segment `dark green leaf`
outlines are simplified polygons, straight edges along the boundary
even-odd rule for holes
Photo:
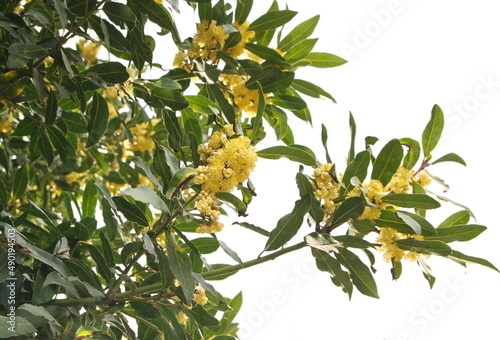
[[[335,255],[339,262],[343,266],[348,270],[353,283],[360,292],[367,296],[371,297],[378,298],[378,295],[376,283],[368,266],[367,266],[360,260],[358,256],[346,249],[342,249],[339,253]]]
[[[327,92],[323,90],[323,89],[316,85],[307,81],[298,79],[294,79],[292,83],[292,87],[296,90],[306,95],[310,96],[314,98],[318,98],[322,99],[327,98],[336,103],[335,99]]]
[[[106,2],[102,8],[103,10],[111,21],[123,29],[132,29],[136,24],[137,19],[130,7],[120,3],[114,2]]]
[[[192,309],[188,309],[187,311],[190,316],[201,326],[210,327],[218,326],[219,325],[219,321],[213,316],[206,311],[205,310],[202,306],[198,304],[194,307]]]
[[[155,23],[159,26],[171,32],[173,38],[175,42],[180,42],[180,40],[175,23],[166,7],[162,5],[158,4],[151,0],[143,1],[145,0],[134,0],[133,2],[141,12],[148,15],[149,20]]]
[[[54,156],[53,147],[48,137],[48,132],[42,130],[43,129],[38,129],[38,135],[39,141],[36,146],[44,158],[46,159],[49,166],[51,165],[54,159]]]
[[[253,43],[249,43],[247,44],[246,44],[245,48],[252,53],[265,60],[280,60],[284,62],[285,58],[275,50],[264,46]]]
[[[252,224],[245,222],[233,222],[233,225],[239,225],[243,227],[258,233],[267,237],[271,236],[270,235],[270,232]]]
[[[191,272],[191,262],[188,255],[183,251],[178,249],[175,239],[173,234],[170,234],[167,241],[167,253],[169,265],[172,272],[176,279],[181,283],[181,287],[183,292],[186,297],[189,304],[193,295],[196,284],[195,280]]]
[[[337,236],[333,237],[333,239],[341,243],[341,247],[354,248],[366,249],[369,248],[374,248],[373,244],[361,238],[356,236],[347,235],[343,235],[341,236]]]
[[[397,171],[401,163],[403,156],[403,149],[399,140],[397,139],[393,139],[386,144],[382,149],[378,155],[373,166],[372,174],[371,175],[371,179],[379,180],[384,187],[389,183],[393,176]]]
[[[345,192],[349,192],[355,187],[351,182],[352,177],[357,177],[360,182],[363,182],[367,176],[368,168],[371,158],[370,151],[364,150],[356,155],[356,156],[348,165],[346,169],[342,180],[344,185],[341,189],[341,194]]]
[[[284,146],[278,146],[267,148],[263,150],[257,152],[257,155],[262,158],[271,159],[278,159],[284,157],[289,159],[289,160],[301,163],[305,165],[312,166],[316,165],[316,157],[312,155],[312,151],[305,151],[301,145],[300,149],[295,143],[294,145]]]
[[[342,269],[339,261],[334,258],[327,253],[323,251],[312,248],[312,254],[316,261],[316,265],[319,270],[326,272],[332,277],[332,281],[338,286],[342,288],[344,292],[348,294],[349,298],[351,298],[353,290],[353,285],[349,276],[349,274]],[[337,280],[333,280],[334,277]]]
[[[145,215],[139,207],[135,204],[128,201],[122,196],[116,196],[112,198],[118,209],[123,215],[127,219],[132,222],[136,222],[140,225],[145,226],[149,225],[148,221]]]
[[[216,239],[209,237],[200,237],[202,238],[198,238],[191,240],[192,244],[194,244],[201,254],[209,254],[215,252],[219,247],[219,243]],[[189,250],[189,246],[186,244],[184,244],[180,247],[185,250]]]
[[[234,123],[235,115],[234,108],[227,100],[217,84],[205,84],[205,88],[207,92],[209,99],[215,102],[220,109],[224,115],[227,122],[230,123]]]
[[[88,250],[92,258],[96,264],[98,273],[105,279],[108,284],[112,283],[113,277],[105,259],[103,256],[101,251],[95,246],[91,244],[84,243],[80,243],[80,246]]]
[[[66,124],[68,131],[75,133],[83,133],[87,132],[87,124],[81,113],[77,112],[66,111],[65,113],[64,111],[61,117]]]
[[[64,164],[72,166],[76,163],[76,153],[75,149],[72,144],[67,138],[68,134],[64,134],[60,129],[55,126],[49,126],[46,131],[48,132],[48,136],[52,144],[59,153],[60,157]]]
[[[36,332],[38,330],[28,320],[23,317],[19,316],[15,316],[15,320],[11,323],[11,320],[9,316],[0,315],[0,338],[11,339],[17,338],[19,336],[25,335]]]
[[[318,39],[308,39],[299,43],[290,49],[284,56],[285,59],[291,64],[293,64],[301,60],[305,57],[309,55],[315,46]]]
[[[46,105],[45,117],[45,121],[47,125],[52,125],[57,117],[58,110],[57,99],[54,91],[50,90],[48,94],[48,97]]]
[[[302,42],[311,35],[314,31],[319,20],[320,16],[317,15],[299,24],[278,43],[278,49],[279,49],[285,52],[287,51],[297,44]]]
[[[97,0],[68,0],[67,3],[67,9],[71,12],[77,16],[82,17],[83,17],[88,13],[93,10],[94,10],[97,3]]]
[[[321,137],[323,146],[325,150],[326,158],[326,159],[328,163],[333,163],[329,154],[327,142],[328,140],[328,132],[326,127],[323,123],[322,126],[322,130]]]
[[[393,242],[401,249],[411,251],[424,254],[432,254],[441,256],[445,256],[450,255],[452,251],[450,247],[445,243],[441,241],[431,240],[427,241],[427,240],[404,239]]]
[[[28,165],[27,163],[23,163],[18,169],[15,174],[14,177],[13,185],[12,190],[12,200],[16,200],[25,192],[27,187],[28,187],[29,181]]]
[[[358,233],[362,235],[366,235],[376,230],[376,225],[375,221],[369,220],[355,220],[351,222],[353,227]]]
[[[422,145],[424,156],[428,158],[433,149],[435,148],[439,141],[444,127],[444,115],[441,109],[438,105],[434,105],[431,112],[431,118],[424,130],[422,136]]]
[[[416,164],[417,163],[420,156],[420,146],[419,142],[413,139],[409,138],[404,138],[400,139],[401,144],[406,146],[408,149],[407,153],[404,158],[403,162],[403,166],[407,169],[412,169]]]
[[[350,220],[351,219],[355,219],[363,214],[365,207],[364,200],[360,197],[351,197],[343,201],[339,207],[335,211],[332,217],[331,226],[334,228]]]
[[[236,5],[235,14],[235,22],[239,23],[241,24],[245,22],[251,10],[253,4],[253,0],[238,0]]]
[[[432,162],[432,164],[435,164],[443,162],[455,162],[463,165],[466,166],[466,162],[458,155],[454,153],[449,153]]]
[[[383,197],[382,196],[382,201],[389,204],[394,205],[398,207],[409,208],[434,209],[438,208],[442,205],[433,198],[425,194],[414,194],[396,193],[394,194],[389,194]]]
[[[224,192],[218,192],[215,194],[217,198],[234,206],[238,214],[238,216],[246,216],[247,205],[234,195],[230,193]]]
[[[310,62],[309,66],[320,68],[329,68],[339,66],[347,62],[347,61],[335,55],[329,53],[319,52],[313,52],[308,55],[301,60],[305,61]]]
[[[130,76],[126,68],[122,63],[118,62],[106,62],[93,66],[85,71],[84,74],[91,79],[101,79],[109,83],[115,84],[118,83],[123,83],[128,80]]]
[[[142,185],[135,188],[128,188],[122,191],[119,195],[127,195],[131,197],[136,201],[142,202],[148,204],[150,204],[156,208],[168,214],[169,209],[165,202],[155,191],[155,190],[147,186]]]
[[[287,10],[280,11],[270,11],[260,17],[251,23],[249,29],[256,32],[268,30],[280,27],[290,21],[297,13],[293,11]]]
[[[303,222],[304,216],[310,209],[312,197],[309,195],[296,201],[292,212],[282,217],[278,222],[276,228],[272,230],[265,247],[265,251],[270,251],[275,250],[282,246],[292,238],[297,233]]]
[[[471,214],[468,210],[463,210],[455,213],[451,215],[442,222],[438,227],[439,228],[443,228],[452,226],[459,225],[467,224],[470,220]]]
[[[303,100],[301,98],[289,95],[275,95],[275,96],[268,98],[272,103],[273,104],[289,110],[299,110],[307,108],[307,103]]]
[[[189,105],[194,111],[209,115],[211,115],[218,111],[218,107],[216,103],[204,96],[198,95],[188,95],[184,97],[189,101]]]
[[[415,230],[410,226],[404,222],[402,218],[398,217],[395,211],[389,210],[382,210],[379,218],[375,220],[377,226],[381,228],[384,227],[389,227],[395,229],[399,232],[405,234],[414,234]]]
[[[455,250],[452,250],[451,255],[450,253],[447,257],[455,261],[464,265],[468,263],[473,263],[482,265],[492,269],[498,272],[500,272],[493,264],[488,261],[481,258],[466,255],[462,253]]]
[[[261,73],[256,75],[249,79],[246,83],[247,88],[252,89],[257,89],[256,81],[261,84],[263,92],[266,93],[275,92],[287,89],[292,83],[294,78],[294,72],[283,72],[279,67],[271,66],[264,69]]]
[[[93,178],[87,182],[83,193],[82,204],[82,218],[87,217],[94,217],[95,211],[97,204],[97,197],[98,199],[97,193],[98,189]]]
[[[487,229],[485,226],[473,224],[467,225],[457,225],[451,226],[444,228],[440,228],[436,229],[437,234],[432,236],[428,236],[424,239],[429,240],[438,240],[447,243],[458,241],[462,242],[472,240],[483,232]]]
[[[89,121],[87,128],[89,134],[86,146],[88,148],[98,143],[100,139],[104,134],[107,128],[109,115],[109,112],[106,100],[98,93],[94,92],[92,99],[92,103],[88,111]]]
[[[429,222],[423,217],[417,214],[412,213],[405,211],[399,211],[399,209],[396,213],[397,217],[401,218],[409,225],[410,225],[408,219],[404,217],[407,217],[414,221],[413,222],[418,224],[420,232],[417,232],[417,234],[421,234],[427,237],[428,236],[432,236],[436,235],[436,230],[430,222]]]

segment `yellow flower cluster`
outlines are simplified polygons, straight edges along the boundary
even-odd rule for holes
[[[258,90],[254,89],[248,89],[245,84],[248,78],[240,75],[234,75],[226,74],[220,76],[223,83],[229,91],[225,93],[228,100],[238,107],[243,111],[250,117],[255,117],[258,109],[259,95]]]
[[[19,1],[19,2],[15,8],[14,7],[13,13],[15,14],[19,14],[25,10],[25,6],[33,0],[21,0],[23,1]]]
[[[84,59],[92,65],[94,65],[97,61],[97,56],[100,46],[97,44],[91,41],[84,39],[80,39],[77,44],[77,48],[78,50],[81,54]]]
[[[151,129],[151,125],[154,126],[159,122],[159,119],[151,119],[149,123],[144,123],[138,124],[130,128],[134,141],[132,145],[126,140],[121,143],[125,151],[134,152],[143,152],[151,150],[155,148],[155,144],[152,138],[154,133]],[[128,152],[124,152],[125,155]]]
[[[198,174],[194,179],[195,183],[202,185],[202,189],[196,200],[196,208],[203,216],[208,219],[208,223],[200,225],[196,231],[200,233],[211,233],[220,231],[224,225],[218,221],[220,214],[215,192],[229,192],[235,188],[238,184],[247,180],[256,163],[257,157],[255,149],[250,143],[250,139],[244,136],[240,136],[235,138],[229,138],[225,132],[219,131],[213,133],[205,145],[200,145],[199,150],[200,158],[207,164],[197,167]],[[230,125],[224,129],[230,132]]]
[[[8,115],[5,116],[5,115],[0,116],[0,133],[9,133],[12,129],[13,118],[12,115],[8,114]]]
[[[336,207],[334,200],[339,197],[340,183],[337,182],[330,171],[333,165],[330,163],[319,166],[321,167],[314,169],[313,179],[314,178],[316,182],[316,186],[314,191],[315,195],[318,199],[323,199],[324,202],[323,207],[324,210],[327,215],[331,215],[335,211]]]
[[[229,36],[229,34],[225,33],[223,26],[217,25],[216,21],[212,20],[210,23],[206,20],[202,20],[202,22],[197,25],[197,32],[194,36],[192,42],[193,47],[188,50],[187,53],[183,50],[179,51],[174,59],[174,67],[183,68],[190,72],[191,68],[191,62],[187,58],[192,60],[200,57],[200,58],[214,62],[217,57],[217,51],[223,48],[225,41]]]
[[[367,206],[364,211],[362,215],[357,219],[361,220],[372,220],[376,219],[380,217],[381,209],[387,205],[382,202],[382,197],[387,193],[381,182],[377,180],[372,180],[367,184],[363,183],[361,185],[364,189],[364,195],[366,199],[376,207]],[[348,194],[350,197],[355,196],[360,196],[361,192],[360,188],[356,188]]]
[[[183,312],[181,310],[176,316],[177,322],[182,325],[185,326],[187,325],[187,323],[189,320],[188,316]]]
[[[412,261],[416,261],[422,255],[415,252],[403,250],[398,247],[394,242],[403,239],[411,239],[422,240],[424,236],[413,234],[403,234],[392,228],[385,227],[380,229],[380,233],[378,238],[376,240],[377,243],[380,243],[378,250],[383,253],[383,257],[386,262],[391,262],[392,259],[397,262],[399,262],[403,259]]]
[[[255,32],[250,30],[249,29],[250,24],[247,20],[243,23],[238,23],[236,22],[232,25],[238,30],[241,35],[241,39],[235,46],[231,47],[227,50],[230,55],[234,58],[237,58],[245,52],[245,46],[251,39],[255,37]]]
[[[206,289],[199,285],[197,285],[194,291],[194,293],[193,297],[197,304],[204,305],[208,303],[208,298],[206,297],[205,290]]]

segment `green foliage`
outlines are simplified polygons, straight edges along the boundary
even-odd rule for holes
[[[463,265],[475,263],[497,270],[489,261],[453,250],[450,243],[470,241],[485,231],[485,226],[468,223],[473,214],[463,206],[435,228],[424,213],[451,201],[428,190],[428,168],[443,162],[467,163],[455,153],[448,153],[430,162],[444,128],[444,114],[436,104],[420,141],[410,138],[393,139],[378,149],[376,137],[366,137],[364,150],[356,150],[356,123],[351,113],[349,121],[351,136],[345,171],[338,173],[328,150],[328,128],[323,125],[321,134],[327,165],[308,146],[296,144],[289,120],[290,114],[311,125],[314,117],[302,95],[336,102],[332,95],[314,83],[294,77],[301,67],[333,68],[347,61],[331,53],[314,51],[317,40],[313,36],[319,15],[294,25],[295,11],[281,8],[275,0],[267,13],[252,13],[253,0],[237,0],[234,9],[230,3],[186,0],[200,18],[191,37],[181,37],[170,10],[179,11],[179,1],[130,0],[122,3],[104,0],[33,0],[20,9],[16,0],[0,2],[0,236],[2,243],[0,250],[0,338],[115,339],[236,339],[238,326],[234,319],[242,304],[242,293],[227,299],[210,284],[229,277],[242,269],[268,261],[295,250],[310,247],[318,268],[329,275],[332,282],[351,297],[355,289],[369,297],[378,297],[372,249],[380,250],[393,267],[390,274],[396,279],[402,274],[402,259],[418,260],[424,269],[427,255],[443,256]],[[258,191],[248,177],[257,158],[299,163],[296,179],[299,194],[291,211],[269,226],[257,226],[244,219]],[[239,220],[226,227],[259,234],[264,240],[259,250],[268,254],[246,262],[215,234],[223,227],[218,216],[227,215],[227,208],[235,210]],[[173,39],[168,51],[173,59],[157,63],[155,51],[166,37]],[[305,220],[312,228],[301,243],[286,246],[300,232]],[[205,255],[224,251],[232,263],[211,263]],[[276,135],[276,145],[262,147],[258,144],[272,134]],[[11,310],[16,312],[15,331],[8,330]],[[434,279],[427,270],[423,273],[432,286]],[[159,36],[148,36],[151,23]],[[130,328],[129,319],[137,321],[136,329]]]

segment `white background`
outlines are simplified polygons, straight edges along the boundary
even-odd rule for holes
[[[317,83],[334,96],[339,104],[308,98],[313,117],[313,127],[293,119],[296,141],[312,148],[322,162],[326,162],[320,140],[320,127],[323,122],[330,130],[329,149],[340,173],[344,167],[349,138],[348,115],[352,112],[358,125],[358,152],[362,149],[365,135],[379,137],[379,147],[392,138],[410,137],[419,140],[434,104],[441,105],[447,122],[440,146],[433,152],[436,158],[450,152],[456,152],[468,162],[467,168],[454,163],[433,166],[429,170],[445,180],[452,188],[444,195],[471,208],[479,223],[490,228],[469,244],[452,244],[452,247],[469,255],[483,257],[500,266],[498,247],[500,236],[497,214],[498,137],[500,100],[500,22],[498,1],[363,0],[353,1],[290,0],[279,5],[299,12],[288,29],[318,13],[322,16],[313,37],[319,38],[315,51],[334,53],[348,60],[348,64],[332,69],[309,69],[298,72],[297,77]],[[246,269],[226,280],[212,283],[225,297],[244,291],[244,305],[237,319],[241,326],[240,338],[266,340],[331,339],[354,340],[374,339],[378,340],[499,339],[498,314],[500,274],[479,265],[470,265],[466,268],[448,260],[434,257],[428,261],[438,279],[432,291],[416,263],[404,263],[403,277],[396,282],[392,281],[388,266],[379,256],[376,265],[380,299],[372,299],[355,292],[351,300],[329,280],[328,275],[315,269],[309,250],[303,249],[256,267]],[[299,165],[285,160],[275,161],[260,160],[252,178],[258,194],[246,220],[271,231],[280,217],[289,212],[298,196],[294,180]],[[229,223],[219,237],[237,251],[244,261],[256,258],[265,245],[265,238]],[[446,203],[445,214],[430,214],[429,218],[436,226],[448,215],[461,209]],[[253,20],[266,11],[272,2],[258,0],[248,19]],[[194,33],[194,23],[182,30],[183,38]],[[311,231],[304,225],[292,244]],[[277,144],[271,131],[270,138],[258,148]],[[185,8],[177,19],[190,17]],[[233,263],[224,253],[218,260]]]

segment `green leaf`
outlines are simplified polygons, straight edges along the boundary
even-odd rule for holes
[[[177,249],[176,242],[172,233],[170,233],[168,237],[167,244],[167,251],[168,261],[171,270],[176,279],[181,283],[181,287],[184,294],[190,306],[192,298],[196,284],[195,280],[191,272],[191,262],[188,255],[184,251]]]
[[[365,249],[372,248],[376,247],[373,244],[361,238],[356,236],[346,235],[340,235],[342,236],[337,236],[333,237],[336,241],[340,242],[341,246],[341,247],[354,248]]]
[[[324,252],[338,252],[342,248],[342,244],[332,236],[328,234],[320,234],[314,231],[312,234],[306,235],[304,239],[307,245],[312,248],[320,250]]]
[[[311,35],[316,27],[320,17],[321,16],[317,15],[299,24],[278,43],[278,49],[282,50],[282,51],[286,52],[294,46],[303,41]]]
[[[255,116],[252,120],[252,125],[253,127],[251,137],[252,144],[256,144],[260,137],[260,134],[262,130],[262,120],[266,107],[266,99],[263,92],[261,85],[257,83],[258,96],[257,111]]]
[[[85,120],[81,113],[77,112],[66,111],[65,113],[64,111],[61,117],[68,128],[68,131],[75,133],[83,133],[87,132],[87,125]]]
[[[299,43],[290,49],[284,56],[284,57],[288,63],[293,64],[301,60],[305,57],[309,55],[315,46],[318,39],[308,39]]]
[[[235,22],[240,23],[244,23],[247,19],[250,12],[252,8],[253,2],[253,0],[238,0],[236,6],[235,13],[234,18],[235,16]]]
[[[414,194],[397,193],[393,194],[389,194],[381,198],[384,203],[385,203],[397,206],[397,207],[408,208],[435,209],[438,208],[442,205],[433,198],[425,194]]]
[[[80,243],[80,246],[88,250],[92,258],[96,264],[98,273],[105,279],[108,284],[109,284],[113,281],[113,277],[105,259],[103,256],[101,251],[95,246],[91,244],[84,243]]]
[[[57,117],[58,110],[57,99],[57,98],[54,91],[50,90],[48,94],[48,97],[46,105],[45,116],[45,121],[47,125],[52,125]]]
[[[14,201],[18,199],[25,192],[27,187],[28,187],[29,181],[28,165],[27,163],[23,163],[19,169],[15,172],[12,190],[12,200]]]
[[[230,193],[224,192],[218,192],[214,194],[217,198],[234,206],[238,214],[238,216],[246,216],[247,205],[240,199],[234,195]]]
[[[127,220],[138,223],[140,225],[145,226],[149,226],[148,220],[145,215],[139,207],[135,204],[128,201],[122,196],[116,196],[112,198],[118,209],[123,215]]]
[[[227,122],[232,123],[234,122],[235,116],[234,108],[227,100],[217,84],[205,84],[205,89],[208,95],[209,99],[217,103],[217,107],[221,110],[224,115]]]
[[[20,316],[16,316],[14,322],[7,316],[0,315],[0,338],[3,338],[7,339],[29,334],[36,332],[37,330],[29,321],[24,318]]]
[[[399,232],[405,234],[414,234],[415,230],[399,217],[395,211],[389,210],[382,210],[379,218],[375,220],[377,226],[381,228],[384,227],[389,227],[395,229]]]
[[[40,129],[37,129],[37,134],[39,139],[37,144],[36,145],[36,146],[42,155],[46,160],[49,166],[53,163],[54,159],[54,154],[53,147],[48,137],[48,134],[47,129],[38,128]]]
[[[143,185],[135,188],[128,188],[122,191],[119,195],[127,195],[131,197],[136,201],[139,201],[147,204],[151,204],[154,207],[166,213],[169,213],[169,209],[164,201],[155,191],[155,190],[147,186]]]
[[[457,225],[463,225],[468,223],[470,219],[471,215],[471,213],[467,210],[463,210],[455,213],[451,215],[442,222],[437,228],[442,228],[449,227]]]
[[[312,166],[316,166],[316,158],[310,150],[307,151],[303,149],[304,147],[293,144],[288,146],[278,146],[267,148],[263,150],[257,152],[257,155],[262,158],[271,159],[278,159],[284,157],[292,161],[301,163],[305,165]]]
[[[455,261],[464,265],[468,264],[466,263],[470,263],[479,264],[485,266],[494,270],[498,272],[500,272],[493,264],[486,260],[481,258],[466,255],[458,251],[454,250],[452,250],[451,255],[450,253],[447,257]]]
[[[339,226],[351,219],[355,219],[363,214],[365,207],[364,200],[360,197],[351,197],[343,201],[339,207],[335,211],[332,217],[331,224],[332,228]]]
[[[341,267],[340,262],[331,256],[326,252],[317,249],[311,248],[312,254],[316,261],[316,265],[319,270],[326,272],[332,277],[332,280],[336,285],[341,287],[344,292],[348,294],[350,300],[353,290],[353,285],[348,273],[344,271]]]
[[[151,0],[134,0],[133,3],[142,13],[147,14],[149,20],[153,22],[159,26],[171,32],[174,41],[180,43],[180,40],[175,23],[166,7],[158,4]]]
[[[466,162],[458,155],[454,153],[449,153],[432,162],[432,164],[435,164],[443,162],[455,162],[463,165],[466,166]]]
[[[119,26],[123,29],[132,29],[136,24],[137,19],[131,8],[123,4],[114,2],[106,2],[102,8],[102,9],[106,14],[109,19],[114,23]]]
[[[203,138],[202,128],[199,120],[199,116],[195,114],[192,110],[185,109],[181,111],[182,124],[186,135],[193,133],[197,141],[197,145],[202,142]]]
[[[438,105],[434,105],[431,112],[431,118],[424,130],[422,136],[422,144],[423,152],[425,157],[429,158],[431,152],[435,148],[439,141],[444,127],[444,115],[441,109]]]
[[[189,105],[194,111],[209,115],[211,115],[218,111],[218,105],[211,100],[204,96],[198,95],[188,95],[184,97],[189,101]]]
[[[331,100],[332,102],[336,103],[335,99],[327,92],[323,90],[323,89],[316,85],[307,81],[298,79],[294,79],[291,86],[296,90],[304,94],[314,98],[318,98],[323,99],[327,98]]]
[[[126,67],[120,62],[107,62],[95,65],[86,70],[83,74],[92,79],[101,79],[109,83],[117,84],[118,83],[123,83],[129,79],[130,77]],[[106,4],[111,4],[110,2]]]
[[[301,60],[303,61],[310,62],[310,66],[318,68],[329,68],[339,66],[347,62],[347,61],[335,55],[329,53],[319,52],[313,52],[308,55]]]
[[[399,140],[397,139],[393,139],[386,144],[382,149],[378,155],[374,163],[372,172],[371,179],[378,180],[385,186],[389,183],[393,176],[397,171],[400,165],[403,158],[403,149]]]
[[[378,295],[376,283],[368,266],[367,266],[360,260],[358,256],[346,249],[342,249],[339,253],[335,255],[338,260],[342,266],[348,270],[353,283],[360,292],[365,295],[371,297],[378,298]]]
[[[430,254],[442,256],[446,256],[450,255],[452,251],[450,247],[445,243],[441,241],[433,240],[423,240],[407,239],[404,239],[393,242],[401,249],[411,251],[423,254]]]
[[[418,224],[419,231],[416,233],[426,236],[432,236],[436,235],[436,230],[430,222],[429,222],[423,217],[417,214],[412,213],[405,211],[401,211],[396,211],[396,216],[402,219],[406,223],[411,226],[415,231],[415,228],[409,223],[414,223]]]
[[[301,98],[289,95],[275,95],[275,96],[268,98],[272,103],[273,104],[289,110],[301,110],[307,108],[307,103],[303,100]]]
[[[265,60],[279,60],[284,62],[285,58],[275,50],[264,46],[253,43],[247,43],[245,47],[245,49]]]
[[[210,327],[214,327],[219,325],[219,321],[213,316],[206,311],[202,306],[198,304],[194,307],[190,309],[185,309],[188,313],[196,322],[198,324],[201,326]]]
[[[376,231],[376,222],[372,220],[355,220],[351,222],[353,227],[358,233],[362,235],[366,235],[372,232]]]
[[[294,208],[291,213],[284,215],[278,222],[276,228],[271,231],[270,235],[265,247],[265,251],[270,251],[275,250],[282,246],[292,238],[297,233],[303,222],[305,214],[310,210],[312,196],[307,194],[307,196],[296,201]]]
[[[416,164],[417,163],[420,156],[420,146],[419,142],[413,139],[409,138],[404,138],[400,139],[401,144],[406,146],[408,149],[407,153],[404,158],[403,161],[403,166],[407,169],[412,169]]]
[[[149,103],[152,107],[162,108],[166,107],[174,111],[182,110],[188,107],[189,103],[179,90],[175,90],[168,88],[155,86],[151,92],[151,102]]]
[[[432,236],[428,236],[424,239],[429,240],[438,240],[447,243],[458,241],[462,242],[472,240],[483,232],[487,229],[485,226],[473,224],[467,225],[457,225],[451,226],[444,228],[437,228],[437,234]]]
[[[343,186],[340,190],[342,194],[346,192],[350,192],[355,186],[351,183],[351,178],[357,177],[360,182],[363,182],[367,176],[368,168],[371,158],[370,151],[364,150],[356,155],[356,156],[349,164],[346,169],[342,180]]]
[[[98,197],[97,195],[98,189],[93,178],[87,182],[83,193],[82,204],[82,218],[87,217],[94,217],[95,211],[97,204]]]
[[[283,72],[280,68],[273,66],[269,66],[263,70],[260,74],[253,76],[246,82],[246,87],[250,89],[256,89],[257,87],[256,82],[259,82],[261,85],[264,93],[276,92],[287,89],[292,83],[295,75],[294,72]]]
[[[83,17],[92,10],[94,10],[97,3],[97,0],[68,0],[67,3],[67,9],[71,12],[77,16],[82,17]]]
[[[89,134],[87,142],[85,147],[89,148],[99,142],[100,138],[103,136],[108,124],[109,112],[106,100],[98,93],[94,92],[92,99],[92,103],[88,111],[89,121],[87,128]]]
[[[268,237],[270,236],[270,232],[266,230],[254,225],[250,223],[244,222],[233,222],[233,225],[239,225],[243,227],[248,229],[265,236]]]
[[[218,241],[216,239],[209,237],[201,237],[192,240],[190,241],[194,244],[201,254],[209,254],[214,252],[218,249],[220,245]],[[186,251],[190,249],[188,245],[184,244],[180,247]]]
[[[250,24],[249,29],[256,32],[274,29],[279,27],[285,24],[291,20],[297,13],[293,11],[287,10],[280,11],[270,11],[260,17],[254,21]]]
[[[46,130],[48,134],[50,141],[56,150],[58,151],[62,161],[65,165],[74,166],[76,162],[76,152],[74,147],[72,143],[67,138],[68,134],[63,133],[58,127],[54,126],[48,126]]]
[[[356,123],[354,117],[350,111],[349,114],[349,125],[351,134],[350,143],[350,147],[348,155],[347,163],[348,165],[351,163],[355,156],[355,151],[356,131]],[[368,143],[366,147],[368,150]]]
[[[328,149],[328,142],[327,144],[328,138],[328,132],[326,127],[323,123],[322,125],[322,129],[321,138],[324,149],[325,149],[326,159],[328,163],[332,163],[332,162]]]

